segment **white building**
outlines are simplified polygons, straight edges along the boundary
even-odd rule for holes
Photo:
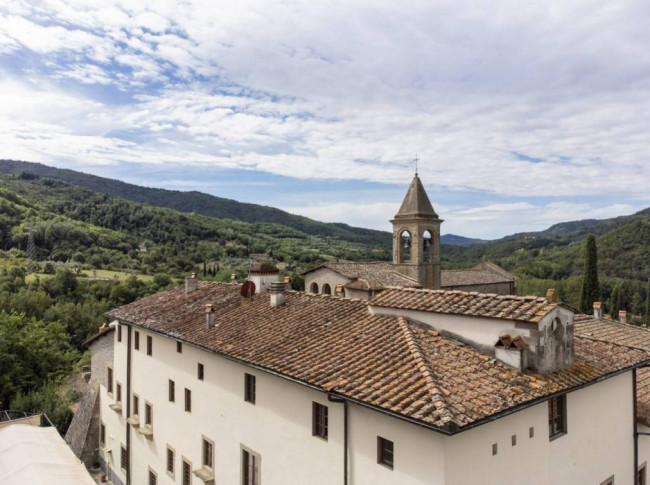
[[[114,335],[114,359],[100,388],[101,460],[114,484],[346,484],[458,485],[473,484],[632,484],[645,456],[635,459],[635,370],[649,362],[646,350],[576,331],[572,309],[545,299],[449,291],[389,288],[369,301],[280,290],[278,285],[249,299],[241,296],[237,285],[189,281],[187,285],[129,304],[108,313],[119,322]]]

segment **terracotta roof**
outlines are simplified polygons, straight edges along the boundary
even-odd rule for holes
[[[351,288],[373,290],[379,290],[391,286],[420,287],[418,282],[396,272],[391,264],[383,262],[373,262],[371,263],[326,263],[314,269],[323,268],[328,268],[340,274],[345,277],[355,281],[350,282],[346,286]]]
[[[271,309],[268,294],[257,294],[251,299],[241,298],[238,285],[200,282],[198,290],[188,294],[180,287],[151,296],[109,312],[110,317],[188,342],[205,349],[303,382],[307,384],[449,433],[512,408],[579,386],[638,364],[647,358],[644,352],[594,340],[577,338],[575,344],[576,366],[545,376],[520,373],[471,347],[440,335],[436,331],[405,319],[370,314],[366,301],[288,291],[285,305]],[[206,303],[214,304],[216,328],[206,329],[204,311]]]
[[[646,328],[622,323],[609,319],[604,318],[599,320],[590,315],[578,314],[574,318],[575,327],[574,331],[575,335],[604,342],[610,342],[645,351],[650,355],[650,330]],[[637,420],[650,427],[650,368],[642,368],[637,371]]]
[[[264,262],[262,263],[258,263],[254,265],[250,268],[250,274],[276,274],[280,272],[277,267],[271,263]]]
[[[438,217],[434,210],[426,192],[417,174],[416,174],[413,179],[401,206],[395,217],[396,220],[405,219],[410,219],[416,217],[432,217],[437,219]]]
[[[514,277],[510,278],[490,271],[469,269],[471,270],[446,270],[441,272],[441,286],[444,288],[485,284],[489,284],[515,281]]]
[[[439,313],[503,319],[532,322],[537,322],[559,304],[534,296],[523,296],[488,294],[455,290],[417,290],[406,288],[388,288],[369,301],[371,306],[385,307]]]

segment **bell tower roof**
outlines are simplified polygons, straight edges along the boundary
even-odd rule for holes
[[[420,179],[416,173],[406,195],[398,212],[395,216],[395,219],[407,219],[424,217],[438,219],[438,216],[435,212]]]

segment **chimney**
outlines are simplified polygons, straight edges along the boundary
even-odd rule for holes
[[[558,297],[556,292],[555,289],[551,288],[547,290],[546,296],[546,300],[551,303],[557,303],[558,301]]]
[[[627,312],[624,310],[620,310],[619,313],[619,319],[620,323],[627,323]]]
[[[344,287],[342,284],[338,284],[335,289],[335,295],[339,297],[344,297]]]
[[[600,302],[594,302],[593,306],[594,312],[594,318],[599,320],[603,318],[603,314],[602,303]]]
[[[194,291],[198,290],[198,279],[196,278],[196,274],[197,273],[193,272],[190,277],[185,278],[185,290],[186,294],[188,294]]]
[[[289,276],[285,276],[284,278],[284,282],[287,288],[291,288],[291,285],[292,281],[290,277]]]
[[[237,283],[237,275],[234,273],[232,273],[230,279],[232,284],[233,283]]]
[[[495,345],[495,355],[496,359],[520,372],[525,371],[528,367],[528,353],[527,346],[520,335],[512,337],[508,334],[505,334],[500,337]]]
[[[285,304],[285,283],[281,282],[275,282],[275,281],[271,283],[269,293],[270,291],[270,304],[272,308],[281,306]]]
[[[215,316],[214,309],[212,304],[206,304],[205,306],[206,324],[206,328],[213,328],[215,325]]]

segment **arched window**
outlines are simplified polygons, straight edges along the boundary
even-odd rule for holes
[[[313,282],[310,287],[310,292],[316,294],[318,293],[319,289],[318,284],[314,282]]]
[[[432,250],[433,238],[431,232],[427,229],[423,234],[422,240],[423,246],[423,261],[426,263],[432,262]]]
[[[322,287],[322,293],[327,295],[331,295],[331,289],[330,285],[326,283]]]
[[[405,262],[411,260],[411,251],[412,241],[410,232],[408,230],[404,230],[400,235],[400,262]]]

